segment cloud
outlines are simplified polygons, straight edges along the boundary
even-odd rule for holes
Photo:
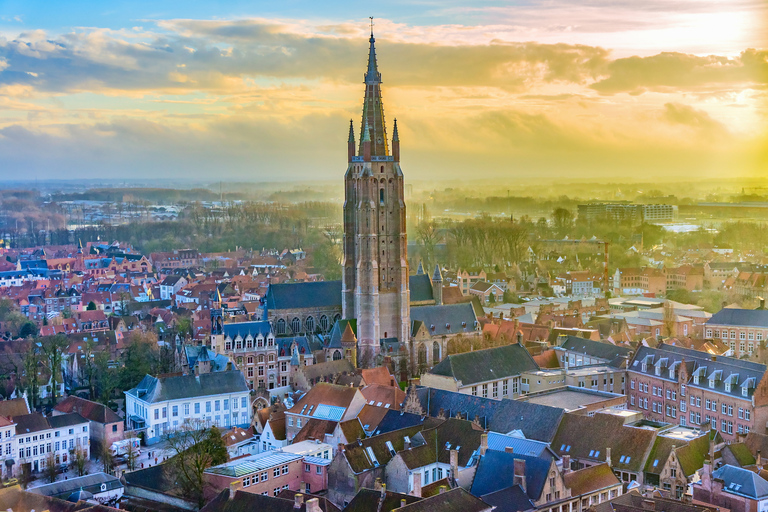
[[[725,126],[711,117],[707,112],[690,107],[692,106],[676,103],[666,103],[661,118],[668,123],[675,125],[682,125],[692,129],[699,133],[703,137],[714,140],[720,140],[731,137]]]
[[[640,93],[649,90],[665,91],[674,90],[693,90],[725,84],[768,84],[768,50],[747,49],[735,58],[712,55],[708,56],[698,56],[671,52],[667,52],[648,57],[633,57],[618,59],[608,64],[606,77],[590,86],[602,94],[613,94],[621,92]]]

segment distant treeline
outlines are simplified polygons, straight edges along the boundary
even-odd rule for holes
[[[103,188],[93,189],[79,193],[66,193],[52,194],[51,199],[56,202],[69,201],[105,201],[117,203],[147,202],[152,203],[178,203],[202,201],[239,201],[249,199],[249,195],[241,192],[226,192],[220,193],[206,189],[199,188],[189,189],[145,188]]]

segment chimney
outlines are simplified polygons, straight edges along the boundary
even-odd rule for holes
[[[513,484],[519,484],[523,491],[527,493],[526,482],[526,463],[524,459],[514,459],[514,477]]]
[[[405,436],[404,441],[404,450],[409,450],[411,446],[410,445],[410,438],[407,436]]]
[[[405,507],[407,504],[407,500],[403,498],[401,498],[400,503],[400,508]]]
[[[458,476],[458,451],[455,449],[451,449],[449,453],[450,457],[451,477],[455,480]]]
[[[523,345],[523,333],[519,331],[518,333],[517,331],[517,342],[518,344]]]
[[[571,464],[570,455],[563,455],[562,460],[563,473],[567,473],[570,472],[571,468]]]
[[[511,446],[506,446],[504,451],[506,452],[504,453],[514,453],[514,448]]]
[[[382,487],[382,481],[380,477],[377,477],[374,484],[374,490],[379,491],[381,491]]]
[[[481,435],[480,446],[480,454],[481,456],[485,455],[488,448],[488,435],[484,433]]]
[[[447,488],[445,485],[443,485],[439,487],[439,494],[442,494],[446,492]]]
[[[421,488],[422,478],[420,474],[417,474],[413,476],[413,488],[411,492],[411,495],[421,498]]]
[[[760,305],[758,309],[763,310],[765,310],[765,300],[763,297],[759,297],[759,303]]]
[[[611,455],[611,448],[609,447],[607,448],[606,449],[606,463],[608,466],[612,466]]]
[[[240,480],[235,480],[235,481],[229,483],[229,498],[230,500],[234,499],[235,495],[238,490],[242,489],[242,481]]]
[[[319,502],[318,498],[313,498],[306,501],[306,512],[322,512],[322,510],[319,504]]]
[[[294,509],[300,509],[302,506],[304,502],[304,495],[301,493],[296,493],[294,497]]]
[[[762,469],[762,465],[761,452],[760,450],[757,450],[756,459],[756,465],[758,469]]]

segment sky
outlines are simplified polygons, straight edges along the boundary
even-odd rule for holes
[[[145,180],[164,179],[275,181],[341,180],[346,167],[346,146],[349,118],[359,132],[371,15],[374,25],[388,131],[397,117],[405,179],[421,181],[492,179],[508,184],[516,179],[685,180],[730,177],[768,177],[768,3],[763,0],[623,0],[570,2],[558,0],[498,1],[425,0],[376,2],[299,1],[87,0],[0,0],[0,180],[87,179]]]

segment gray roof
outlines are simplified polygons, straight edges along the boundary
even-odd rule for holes
[[[225,323],[223,326],[223,332],[224,336],[233,339],[240,335],[244,340],[249,335],[256,337],[259,335],[266,337],[272,330],[271,324],[267,321],[254,321],[250,322]]]
[[[768,495],[768,482],[757,474],[749,470],[729,465],[725,465],[713,472],[712,478],[723,481],[723,490],[727,493],[743,496],[756,500],[765,499]]]
[[[716,313],[707,321],[707,325],[745,326],[749,327],[768,328],[768,310],[752,309],[739,309],[725,308]]]
[[[47,418],[51,428],[62,428],[70,426],[89,423],[89,420],[77,413],[70,413],[59,415],[51,416]]]
[[[308,282],[294,283],[271,284],[266,295],[266,305],[268,310],[318,308],[341,307],[342,293],[342,281],[335,281]]]
[[[615,345],[607,342],[596,341],[574,336],[567,336],[560,346],[562,349],[588,355],[594,357],[607,361],[611,361],[618,357],[623,357],[631,355],[632,349]]]
[[[184,349],[188,362],[190,370],[193,369],[198,361],[212,361],[212,371],[217,372],[226,370],[227,364],[230,360],[226,355],[221,354],[217,354],[207,346],[184,345]]]
[[[236,370],[202,374],[198,376],[192,375],[163,377],[158,378],[147,374],[136,387],[125,392],[142,400],[149,403],[155,403],[164,401],[217,395],[221,394],[247,392],[249,389],[241,372]]]
[[[431,374],[451,377],[460,382],[465,386],[477,383],[497,380],[519,375],[526,371],[538,370],[539,366],[527,350],[521,344],[513,344],[504,346],[491,348],[447,356],[444,360],[430,370]]]
[[[475,332],[477,329],[476,325],[477,319],[474,309],[471,303],[461,303],[459,304],[424,306],[415,306],[410,308],[410,315],[412,323],[412,333],[415,334],[421,324],[425,325],[431,335],[441,336],[466,332]]]
[[[419,402],[429,416],[437,416],[442,409],[448,417],[455,417],[457,413],[470,420],[478,418],[482,427],[495,432],[504,433],[520,430],[526,438],[550,443],[555,435],[564,413],[564,409],[515,400],[505,399],[499,400],[432,388],[420,387],[416,391]],[[378,427],[382,428],[383,421]]]
[[[516,460],[525,460],[526,494],[532,500],[539,500],[550,469],[553,456],[548,452],[539,457],[490,450],[481,458],[472,483],[471,491],[473,495],[481,496],[501,490],[509,486],[514,481],[514,462]]]
[[[302,455],[278,451],[270,451],[261,454],[253,455],[238,459],[216,466],[206,469],[205,473],[217,474],[234,477],[239,477],[271,468],[275,466],[291,462],[302,458]]]
[[[100,485],[105,484],[107,491],[124,487],[119,478],[101,472],[60,481],[30,489],[29,492],[46,496],[50,496],[65,499],[72,493],[81,489],[92,494],[97,494],[103,492]]]
[[[763,377],[766,370],[766,365],[734,358],[719,356],[715,357],[704,352],[663,343],[656,348],[640,346],[627,368],[628,371],[650,375],[664,380],[675,381],[679,378],[680,363],[685,359],[689,387],[713,390],[720,393],[744,400],[749,400]],[[708,378],[716,372],[718,377],[714,388],[709,388]],[[702,376],[698,384],[694,384],[693,376],[695,372],[701,372]],[[655,364],[662,364],[662,369],[659,376],[655,376]],[[745,384],[748,388],[748,396],[744,397],[741,389]],[[674,379],[670,378],[669,369],[674,365]],[[730,379],[730,391],[725,391],[725,383]],[[644,360],[647,364],[645,373],[641,366]]]
[[[422,274],[411,275],[409,278],[410,302],[415,302],[428,301],[434,299],[433,295],[432,282],[427,274]]]

